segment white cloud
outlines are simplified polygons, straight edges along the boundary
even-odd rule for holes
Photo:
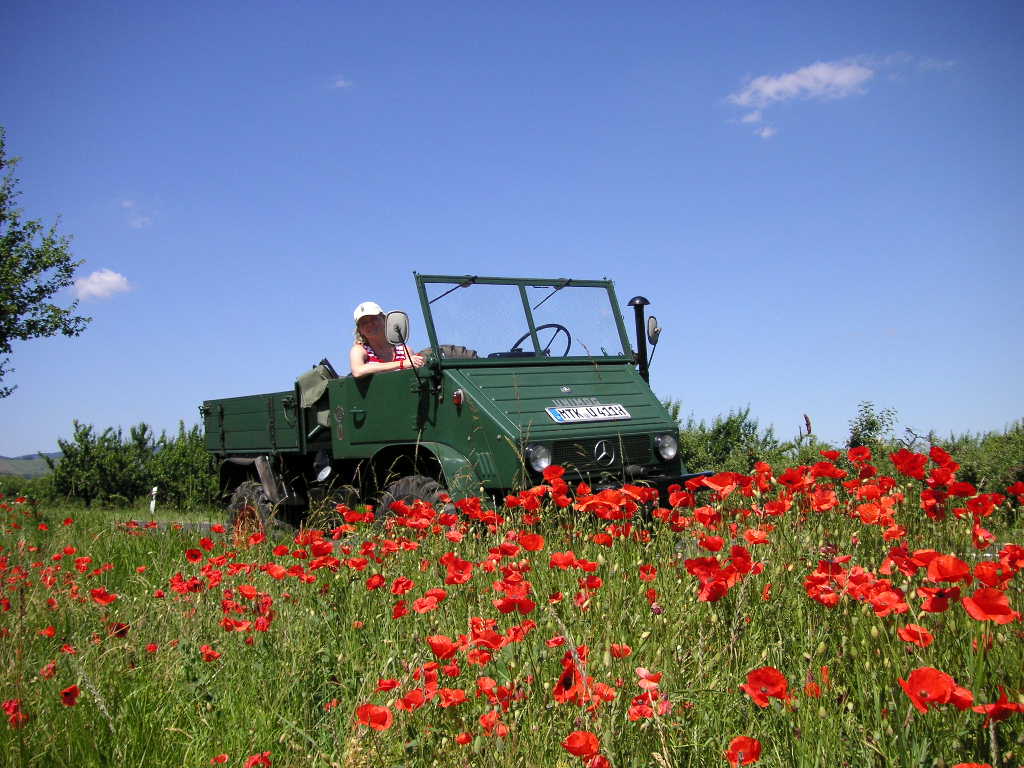
[[[135,207],[135,201],[130,199],[122,200],[120,204],[122,208],[129,209]]]
[[[142,229],[151,225],[153,220],[150,216],[142,215],[134,215],[129,218],[129,227],[136,229]]]
[[[346,89],[352,86],[352,81],[346,79],[341,75],[335,77],[332,84],[332,88],[339,89]]]
[[[875,75],[875,70],[851,59],[832,62],[818,62],[794,71],[775,76],[763,75],[753,79],[740,91],[729,96],[729,101],[741,107],[765,108],[773,103],[795,99],[837,99],[863,92],[863,86]]]
[[[130,291],[132,287],[124,276],[109,269],[102,269],[92,273],[87,277],[74,279],[73,292],[78,299],[105,299],[117,293]]]
[[[741,118],[741,122],[746,123],[757,123],[762,121],[763,115],[761,110],[756,110],[747,114],[746,114]]]
[[[774,127],[765,125],[754,132],[763,139],[768,139],[774,136],[778,132]]]

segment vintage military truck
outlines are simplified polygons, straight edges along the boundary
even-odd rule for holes
[[[625,483],[654,485],[661,490],[688,477],[678,457],[678,427],[648,386],[647,341],[655,346],[660,329],[652,316],[644,324],[644,297],[633,298],[637,351],[632,349],[611,280],[532,279],[414,274],[429,346],[425,367],[355,378],[337,375],[327,359],[300,376],[293,387],[285,391],[205,401],[201,407],[207,447],[220,461],[221,480],[233,524],[248,516],[257,524],[299,521],[313,505],[372,500],[379,504],[419,498],[434,502],[446,491],[454,498],[476,495],[499,497],[511,488],[535,485],[548,465],[562,465],[571,484],[582,480],[597,488]],[[393,344],[409,339],[409,318],[403,311],[387,315],[387,333]]]

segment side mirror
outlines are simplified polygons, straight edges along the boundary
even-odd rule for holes
[[[389,343],[394,344],[404,344],[408,338],[409,328],[409,317],[404,311],[392,311],[387,314],[385,323],[386,327],[386,336]]]
[[[652,315],[648,318],[647,325],[647,336],[649,341],[652,346],[657,344],[662,330],[662,328],[658,326],[656,317]]]

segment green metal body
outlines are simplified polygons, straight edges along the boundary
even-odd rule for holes
[[[678,427],[638,373],[611,281],[573,281],[416,275],[424,323],[433,353],[425,367],[355,378],[348,376],[328,380],[322,397],[310,408],[302,408],[299,388],[273,393],[206,401],[202,407],[208,449],[223,460],[268,457],[285,489],[284,500],[301,507],[314,493],[317,471],[329,462],[334,476],[370,493],[400,474],[431,474],[441,481],[454,497],[502,493],[516,486],[536,484],[541,476],[523,460],[527,445],[541,444],[551,451],[553,463],[567,467],[567,481],[582,480],[597,486],[636,482],[664,486],[679,479],[684,470],[678,459],[662,460],[654,445],[655,434],[677,435]],[[520,292],[527,324],[526,348],[475,359],[445,359],[435,326],[433,302],[451,300],[438,292],[461,284],[503,286],[499,290]],[[559,292],[559,285],[607,292],[608,306],[600,316],[622,347],[611,354],[555,356],[543,350],[532,313],[548,299],[532,305],[525,290]],[[546,408],[616,403],[628,411],[628,419],[559,423]],[[226,461],[225,484],[229,488],[240,477],[239,462]]]

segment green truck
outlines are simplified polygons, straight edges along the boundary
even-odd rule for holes
[[[660,329],[654,317],[644,319],[645,298],[633,298],[637,350],[633,350],[611,281],[426,275],[414,274],[428,345],[424,367],[361,377],[339,376],[327,360],[299,376],[293,387],[284,391],[204,401],[201,407],[207,447],[219,461],[221,481],[232,524],[298,522],[313,508],[372,499],[384,507],[397,500],[501,496],[511,489],[538,484],[547,465],[561,465],[571,486],[582,480],[595,489],[627,483],[665,488],[688,478],[678,456],[678,426],[648,386],[648,342],[655,346]],[[409,318],[405,312],[390,312],[386,321],[389,341],[403,344],[409,337]]]

